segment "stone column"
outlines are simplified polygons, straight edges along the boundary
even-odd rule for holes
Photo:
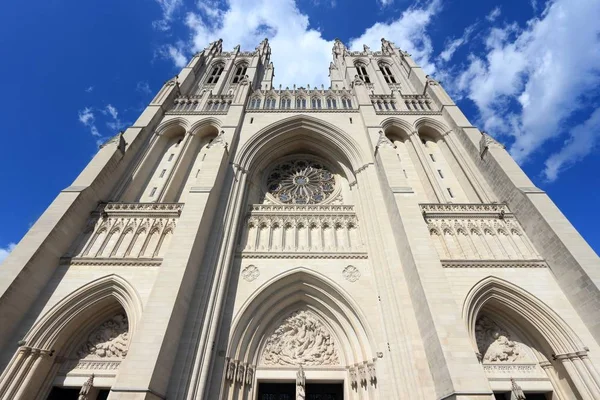
[[[580,357],[576,354],[570,354],[569,357],[579,374],[583,380],[587,388],[595,399],[600,399],[600,391],[596,385],[593,379]]]
[[[214,211],[218,205],[221,190],[228,163],[229,153],[224,144],[218,143],[207,150],[207,155],[204,161],[205,168],[191,189],[169,249],[165,255],[153,288],[136,331],[133,335],[128,355],[121,365],[116,382],[111,391],[110,399],[164,399],[189,305],[189,298],[193,292],[213,221]],[[231,133],[224,137],[225,142],[230,143]]]
[[[565,369],[569,377],[573,383],[577,391],[584,400],[591,400],[595,398],[591,395],[578,371],[575,367],[572,361],[566,353],[561,355],[557,355],[556,359],[560,361]]]

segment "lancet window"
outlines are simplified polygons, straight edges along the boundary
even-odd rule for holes
[[[322,104],[321,99],[317,98],[313,98],[312,100],[311,107],[314,109],[320,109],[322,108]]]
[[[365,82],[366,83],[370,83],[370,79],[367,72],[366,66],[363,64],[357,64],[356,67],[359,78]]]
[[[348,98],[342,98],[342,106],[344,109],[348,109],[352,108],[352,104],[350,99]]]
[[[299,109],[305,109],[306,107],[306,99],[304,98],[300,98],[296,99],[296,108]]]
[[[207,80],[206,83],[209,84],[216,84],[222,73],[224,68],[224,64],[216,64],[211,70]]]
[[[396,81],[393,75],[389,66],[383,63],[379,65],[385,80],[387,84],[392,83],[396,83]]]
[[[236,67],[236,68],[232,83],[239,83],[241,80],[246,74],[247,69],[247,65],[245,64],[241,64]]]
[[[291,99],[289,98],[282,98],[280,102],[280,108],[285,109],[290,109],[291,107]]]
[[[332,98],[329,98],[326,100],[327,104],[327,108],[330,109],[335,109],[337,108],[336,99]]]

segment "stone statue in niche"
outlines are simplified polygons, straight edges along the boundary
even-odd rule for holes
[[[129,339],[128,332],[128,321],[126,315],[121,313],[116,315],[103,323],[89,335],[87,341],[81,346],[77,352],[77,356],[82,359],[87,358],[117,358],[122,359],[127,355],[128,343]]]
[[[300,364],[309,366],[326,365],[339,365],[339,358],[337,349],[332,335],[319,319],[311,312],[303,310],[294,313],[285,319],[282,323],[268,339],[262,357],[262,364],[267,365],[285,365],[292,366]]]
[[[94,374],[92,374],[84,383],[79,393],[78,400],[88,400],[89,393],[93,387],[94,378]]]
[[[486,316],[482,316],[477,319],[475,330],[477,345],[479,350],[483,355],[482,362],[515,362],[523,359],[523,354],[518,343],[510,339],[509,333],[497,325],[493,320]]]

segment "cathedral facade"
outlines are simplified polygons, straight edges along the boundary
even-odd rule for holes
[[[266,38],[254,51],[224,51],[219,40],[197,54],[177,76],[166,82],[132,127],[106,142],[74,182],[63,190],[0,267],[0,399],[252,400],[527,399],[600,399],[600,259],[542,190],[535,186],[499,142],[472,125],[438,82],[426,75],[408,54],[382,38],[381,50],[350,51],[337,39],[333,47],[329,87],[273,87],[274,68]]]

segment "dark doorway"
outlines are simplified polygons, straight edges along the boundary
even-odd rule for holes
[[[258,400],[294,400],[295,398],[296,390],[295,383],[259,383],[259,391]],[[343,383],[333,384],[307,383],[306,386],[306,400],[343,400]]]
[[[259,383],[259,389],[258,400],[295,400],[295,383]]]
[[[47,400],[78,400],[80,388],[71,388],[53,387]]]
[[[525,392],[526,399],[529,400],[547,400],[551,398],[551,393],[541,393],[529,392]],[[495,392],[494,395],[496,400],[510,400],[511,398],[511,392]]]
[[[343,400],[343,392],[344,392],[342,383],[334,384],[328,384],[306,383],[306,400]]]
[[[96,400],[107,400],[110,392],[110,389],[100,389],[96,398]]]

